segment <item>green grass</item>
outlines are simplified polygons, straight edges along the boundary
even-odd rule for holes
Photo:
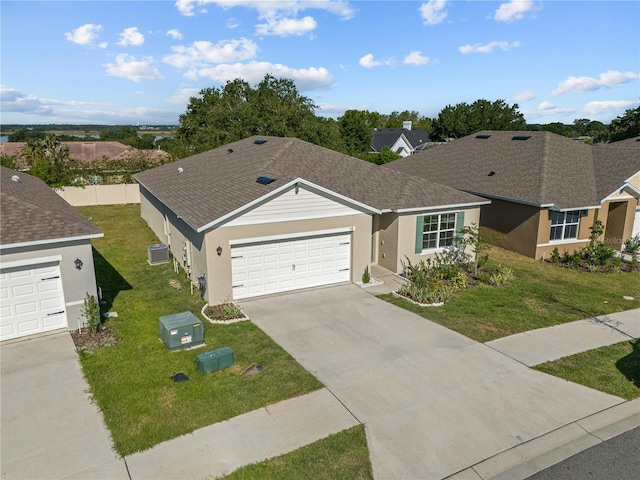
[[[215,326],[202,318],[200,312],[204,302],[198,294],[191,295],[188,281],[183,273],[174,274],[171,263],[152,266],[148,264],[146,247],[159,241],[141,218],[139,205],[79,208],[105,233],[104,238],[94,240],[96,274],[103,291],[107,310],[117,312],[118,318],[108,318],[107,326],[122,339],[115,347],[100,349],[96,354],[82,354],[80,360],[94,400],[102,411],[117,453],[126,455],[149,448],[158,443],[255,409],[320,388],[322,384],[251,322]],[[170,352],[159,339],[158,317],[189,310],[203,320],[206,347],[185,351]],[[205,375],[198,373],[195,358],[199,353],[227,345],[235,351],[235,366]],[[264,370],[255,377],[241,376],[242,370],[255,362],[264,366]],[[191,380],[175,384],[169,377],[183,371]]]
[[[537,370],[614,395],[630,400],[640,397],[640,340],[636,340],[603,347],[542,364],[534,367]]]
[[[306,446],[288,454],[259,463],[244,467],[223,478],[227,480],[298,480],[303,479],[326,480],[341,479],[345,480],[366,479],[372,479],[373,475],[367,445],[364,426],[359,425]]]
[[[606,274],[589,273],[541,262],[498,248],[492,248],[489,253],[493,264],[500,264],[513,269],[516,279],[512,285],[497,287],[479,285],[466,290],[441,307],[420,307],[405,300],[396,298],[391,295],[381,295],[383,299],[478,341],[483,342],[525,331],[640,307],[640,272],[626,272]],[[625,300],[622,296],[632,296],[634,301]]]

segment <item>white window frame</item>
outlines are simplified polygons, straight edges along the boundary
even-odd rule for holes
[[[550,210],[549,213],[551,222],[549,238],[551,242],[560,242],[573,239],[578,240],[579,226],[581,214],[581,210],[563,211],[558,211]],[[553,238],[554,229],[560,229],[560,238]],[[575,235],[567,236],[568,234],[569,227],[575,227]],[[571,214],[575,214],[576,219],[573,221],[567,217]]]
[[[422,248],[422,252],[431,252],[455,245],[457,230],[457,212],[447,212],[443,213],[439,213],[428,215],[423,215]],[[425,231],[424,228],[427,224],[427,219],[431,217],[437,217],[437,229],[432,231]],[[453,215],[453,227],[451,228],[442,229],[442,217]],[[425,247],[425,237],[428,235],[436,235],[436,247]],[[451,243],[448,245],[442,245],[441,242],[442,233],[451,232]]]

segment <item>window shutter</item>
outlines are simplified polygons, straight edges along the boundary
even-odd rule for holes
[[[416,216],[416,228],[415,249],[415,253],[421,253],[422,251],[423,240],[424,218],[423,216]]]
[[[456,233],[457,231],[456,240],[458,246],[462,246],[463,235],[461,232],[464,227],[464,221],[465,213],[466,212],[462,211],[457,213],[456,226]]]

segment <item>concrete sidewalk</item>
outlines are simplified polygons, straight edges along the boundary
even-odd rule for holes
[[[314,392],[265,407],[198,430],[192,433],[160,444],[146,451],[125,458],[132,480],[148,479],[152,480],[195,479],[214,478],[228,474],[241,467],[287,453],[358,424],[357,419],[325,388]]]
[[[484,344],[528,366],[532,366],[596,348],[634,339],[640,337],[640,309],[635,309],[572,322],[525,332],[501,338],[486,343]]]

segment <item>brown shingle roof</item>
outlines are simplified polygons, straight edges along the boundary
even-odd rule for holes
[[[7,247],[15,244],[30,243],[47,243],[48,241],[84,237],[92,238],[102,236],[102,232],[43,182],[37,178],[22,172],[18,172],[4,167],[0,167],[0,246]],[[13,181],[12,176],[17,176],[20,181]]]
[[[476,204],[482,202],[481,198],[419,178],[399,173],[392,173],[373,164],[293,138],[255,136],[134,175],[143,186],[195,229],[200,229],[214,221],[237,210],[294,180],[300,178],[380,211],[387,210],[429,208],[444,205]],[[257,176],[267,176],[278,180],[268,185],[256,183]],[[258,139],[268,140],[260,145],[254,142]]]
[[[602,198],[624,184],[625,180],[640,169],[640,151],[636,149],[611,148],[607,146],[591,146],[548,132],[535,132],[483,131],[427,150],[421,153],[389,163],[385,167],[401,172],[420,176],[467,191],[493,198],[501,198],[536,205],[553,205],[560,209],[583,208],[598,205]],[[529,137],[519,141],[516,137]],[[612,189],[604,193],[612,185]]]

